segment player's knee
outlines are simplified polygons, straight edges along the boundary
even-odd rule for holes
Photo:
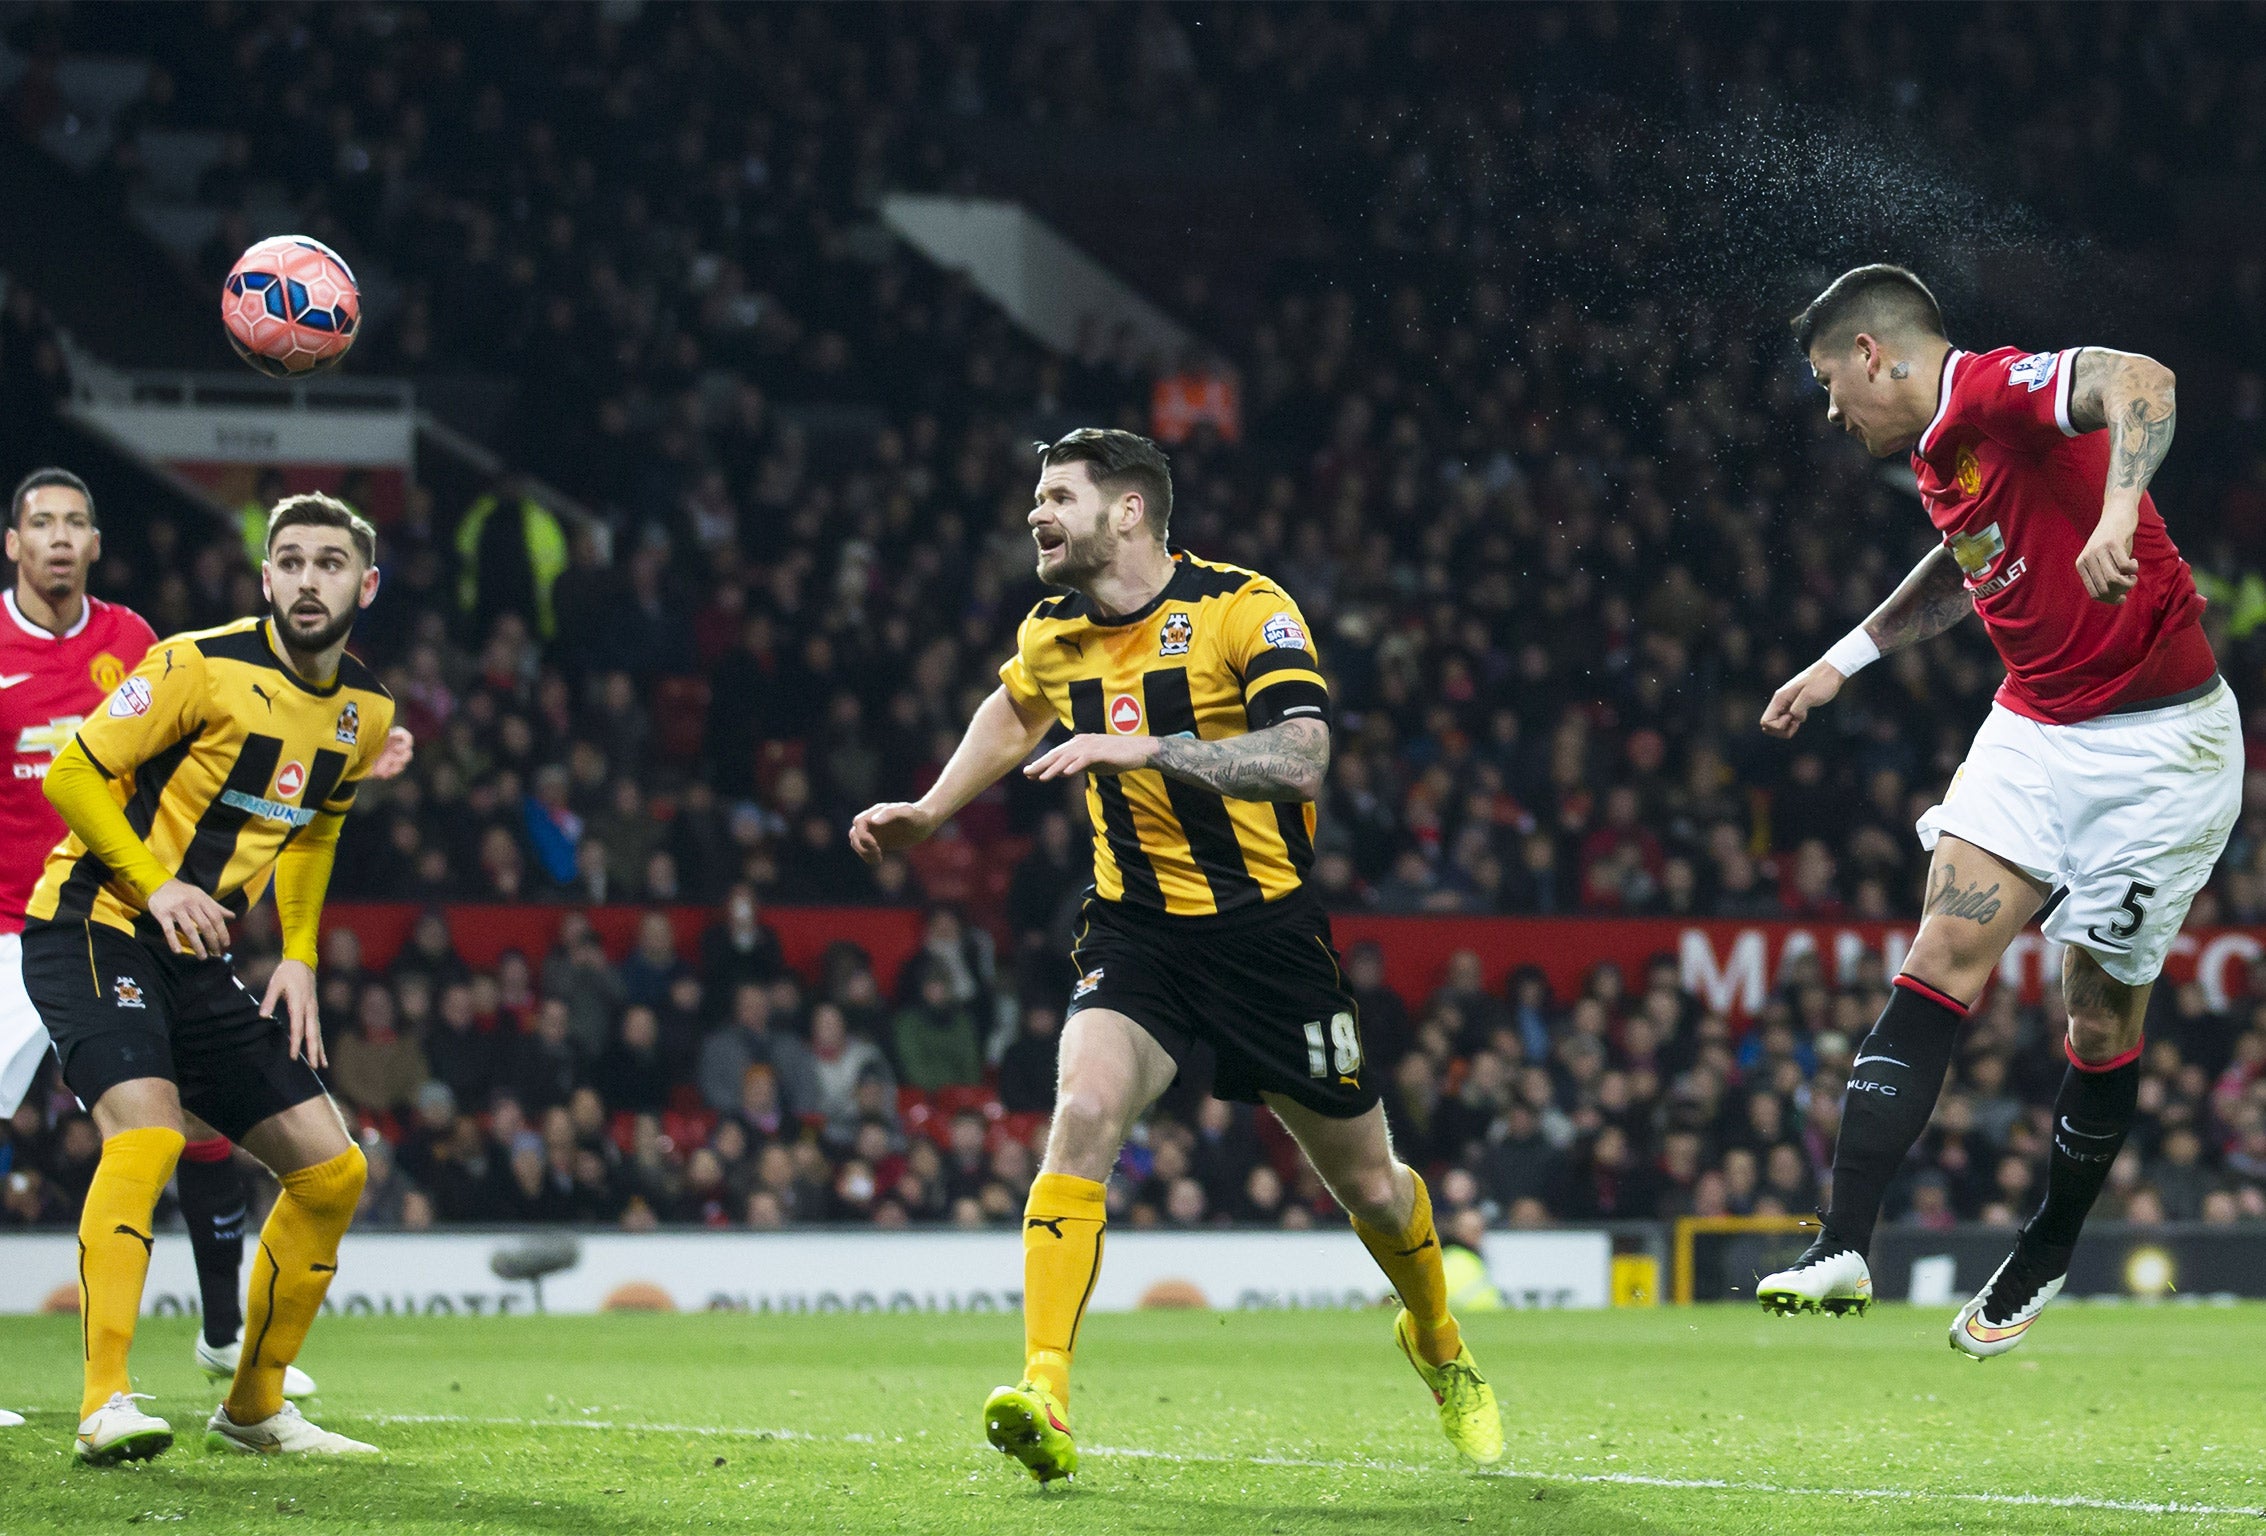
[[[1058,1097],[1049,1139],[1050,1153],[1078,1162],[1086,1162],[1097,1158],[1114,1159],[1117,1143],[1121,1138],[1124,1107],[1122,1096],[1093,1085],[1074,1081],[1065,1083]]]
[[[2135,1031],[2121,1014],[2093,1008],[2072,1006],[2069,1017],[2068,1036],[2070,1051],[2080,1062],[2095,1063],[2110,1061],[2128,1051],[2134,1042]]]
[[[1400,1191],[1396,1167],[1391,1160],[1364,1167],[1342,1182],[1340,1193],[1350,1215],[1365,1225],[1380,1228],[1393,1228],[1400,1224]]]

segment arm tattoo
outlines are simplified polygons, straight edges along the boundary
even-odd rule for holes
[[[1964,577],[1947,549],[1939,545],[1923,558],[1889,598],[1865,621],[1864,629],[1884,653],[1925,640],[1949,630],[1973,611],[1973,602],[1965,586]]]
[[[2111,456],[2109,486],[2120,489],[2144,489],[2165,458],[2177,428],[2176,381],[2170,370],[2144,356],[2088,347],[2077,354],[2071,382],[2070,423],[2082,433],[2106,429],[2110,435]]]
[[[1157,739],[1149,765],[1168,777],[1232,798],[1253,801],[1309,801],[1318,796],[1328,764],[1330,745],[1329,728],[1319,719],[1298,719],[1236,737],[1211,742],[1182,735]]]

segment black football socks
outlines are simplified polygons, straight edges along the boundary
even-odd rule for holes
[[[240,1280],[248,1192],[242,1175],[233,1162],[231,1144],[224,1138],[188,1143],[175,1169],[178,1194],[193,1253],[202,1300],[204,1340],[218,1348],[236,1341],[242,1327]]]
[[[2141,1047],[2138,1043],[2129,1051],[2105,1063],[2088,1064],[2069,1054],[2070,1065],[2054,1106],[2054,1123],[2045,1198],[2025,1229],[2024,1240],[2036,1247],[2064,1252],[2074,1246],[2084,1221],[2104,1185],[2136,1115]]]
[[[1862,1255],[1868,1251],[1885,1195],[1911,1148],[1925,1130],[1944,1083],[1957,1035],[1968,1009],[1957,1000],[1909,976],[1896,976],[1890,1001],[1853,1058],[1834,1159],[1831,1205],[1824,1218],[1827,1233]]]

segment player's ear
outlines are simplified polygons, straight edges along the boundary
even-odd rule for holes
[[[1868,333],[1861,332],[1854,339],[1854,346],[1863,364],[1866,377],[1870,380],[1876,378],[1884,364],[1884,352],[1878,340]]]
[[[19,536],[16,527],[11,523],[5,533],[4,548],[6,559],[13,564],[21,561]]]
[[[1118,521],[1121,534],[1129,534],[1145,519],[1145,498],[1137,491],[1128,491],[1121,496],[1117,504]]]
[[[373,565],[364,573],[358,598],[358,607],[367,608],[373,602],[378,590],[380,581],[380,569]]]

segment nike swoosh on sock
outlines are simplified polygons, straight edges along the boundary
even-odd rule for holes
[[[1875,1056],[1860,1056],[1852,1062],[1853,1067],[1860,1066],[1873,1062],[1884,1062],[1909,1069],[1909,1064],[1898,1059],[1877,1055]]]

